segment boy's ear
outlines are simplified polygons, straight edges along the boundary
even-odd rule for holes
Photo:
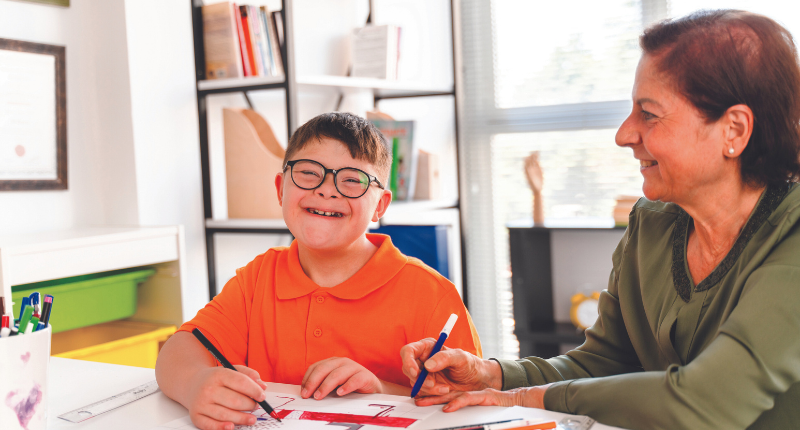
[[[380,218],[384,215],[389,205],[392,200],[392,192],[389,190],[383,190],[383,192],[379,199],[378,204],[372,218],[372,222],[378,222]]]
[[[282,206],[283,182],[283,174],[279,172],[278,174],[277,172],[275,179],[275,183],[279,205]]]

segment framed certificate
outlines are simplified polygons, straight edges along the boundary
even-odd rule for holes
[[[67,189],[66,112],[65,47],[48,45],[0,38],[0,191],[15,190],[42,190]]]

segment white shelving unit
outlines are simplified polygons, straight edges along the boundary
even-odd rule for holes
[[[271,11],[282,7],[285,33],[282,53],[286,77],[253,77],[208,81],[204,79],[202,15],[196,1],[192,2],[200,127],[209,276],[209,293],[212,298],[221,288],[216,273],[218,246],[213,237],[218,234],[226,235],[225,243],[230,243],[230,234],[290,234],[283,220],[227,219],[224,153],[220,109],[231,104],[258,109],[272,123],[274,129],[282,129],[270,118],[285,118],[287,137],[301,124],[316,115],[337,109],[337,99],[342,109],[358,113],[365,102],[369,110],[378,107],[398,119],[415,119],[415,138],[421,149],[438,154],[441,162],[442,198],[432,201],[393,202],[379,225],[448,225],[451,229],[451,276],[458,289],[462,291],[461,242],[457,171],[456,100],[452,39],[454,19],[451,0],[344,0],[333,3],[328,0],[250,0],[254,4],[266,4]],[[393,24],[401,26],[408,45],[401,47],[401,64],[407,66],[398,81],[345,76],[349,61],[347,36],[354,29],[364,25],[368,14],[376,24]],[[444,114],[438,116],[425,113],[421,106]],[[442,42],[437,50],[432,47],[439,38]],[[243,93],[245,97],[237,97],[235,93]],[[440,34],[431,33],[438,27]]]
[[[185,253],[182,227],[177,226],[163,227],[142,227],[130,228],[118,227],[89,228],[0,237],[0,296],[6,297],[6,306],[10,306],[12,286],[134,267],[147,266],[156,268],[156,274],[140,285],[137,312],[130,320],[179,326],[183,322],[181,300],[181,281],[184,270],[182,257]]]

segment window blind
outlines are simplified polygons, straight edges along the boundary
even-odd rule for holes
[[[614,145],[615,130],[631,110],[630,95],[635,68],[639,57],[638,36],[647,22],[664,17],[667,8],[663,1],[637,0],[534,2],[523,0],[461,0],[462,95],[460,104],[462,205],[464,216],[469,307],[481,338],[485,356],[517,358],[520,347],[513,334],[514,326],[506,223],[532,216],[532,195],[523,173],[523,158],[538,149],[545,177],[544,194],[546,219],[610,218],[618,194],[642,193],[638,165],[629,150]]]

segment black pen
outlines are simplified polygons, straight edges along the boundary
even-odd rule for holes
[[[226,368],[236,371],[236,369],[206,337],[202,333],[198,328],[193,328],[192,333],[214,357],[221,364]],[[277,421],[282,422],[272,407],[265,401],[256,401],[269,415],[277,420]]]

